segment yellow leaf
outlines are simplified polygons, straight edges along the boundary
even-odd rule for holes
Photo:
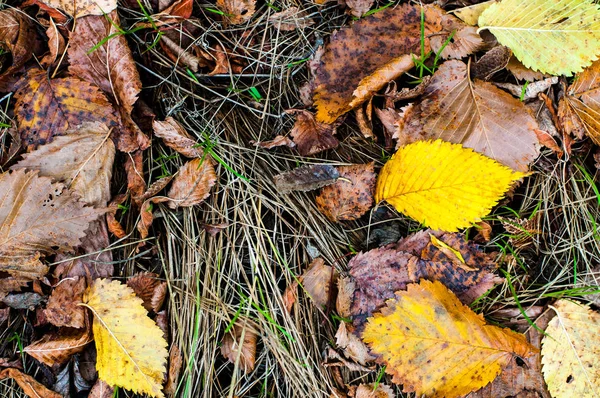
[[[524,336],[509,330],[486,324],[482,316],[476,314],[458,300],[456,296],[441,283],[422,280],[420,284],[409,284],[406,291],[396,292],[397,300],[390,300],[382,310],[369,319],[363,334],[363,340],[370,345],[372,351],[380,355],[388,373],[392,375],[394,383],[403,384],[405,392],[415,392],[417,396],[448,397],[458,397],[480,389],[495,379],[502,367],[508,364],[514,355],[524,358],[534,354],[535,348],[529,345]]]
[[[567,397],[600,397],[600,314],[591,310],[588,306],[577,304],[567,300],[559,300],[552,307],[557,315],[549,323],[542,344],[542,371],[550,393],[554,398]]]
[[[476,4],[469,6],[463,7],[449,12],[468,24],[473,26],[477,25],[478,19],[482,12],[484,11],[494,3],[499,0],[489,0],[481,3]]]
[[[104,279],[97,279],[91,287],[85,293],[83,303],[94,313],[93,331],[97,352],[97,362],[96,366],[100,379],[112,386],[119,386],[137,393],[149,395],[155,397],[164,397],[161,386],[166,370],[165,366],[168,355],[166,348],[167,344],[160,329],[153,320],[149,318],[140,298],[136,297],[132,289],[116,281],[111,281]]]
[[[572,72],[579,72],[598,58],[600,50],[600,8],[590,0],[529,0],[525,2],[521,0],[504,0],[498,3],[493,4],[480,15],[479,22],[480,29],[487,29],[497,38],[500,43],[510,48],[514,54],[526,67],[546,73],[571,76]]]
[[[400,148],[381,170],[376,189],[376,202],[385,200],[401,212],[432,228],[453,232],[477,222],[490,211],[510,186],[512,182],[524,177],[525,173],[515,172],[497,162],[460,145],[437,140],[435,141],[420,141]]]

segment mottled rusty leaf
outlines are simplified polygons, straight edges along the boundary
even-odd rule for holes
[[[86,287],[85,277],[74,277],[65,279],[59,282],[50,295],[44,314],[49,322],[56,326],[62,327],[81,328],[85,326],[85,322],[86,314],[83,307],[79,305],[82,301],[83,294]]]
[[[334,136],[336,132],[336,126],[332,124],[321,123],[315,119],[315,115],[308,111],[300,109],[292,109],[285,112],[296,116],[296,121],[290,133],[293,140],[297,147],[299,153],[304,156],[313,155],[325,150],[334,148],[338,146],[339,142]]]
[[[153,273],[145,272],[143,273],[139,273],[127,280],[127,286],[133,289],[137,297],[142,298],[144,308],[148,311],[152,311],[153,309],[152,301],[157,291],[163,283],[158,279],[158,275]]]

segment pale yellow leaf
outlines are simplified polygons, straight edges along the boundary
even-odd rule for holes
[[[384,200],[391,204],[399,211],[432,228],[452,232],[470,225],[481,220],[502,197],[513,182],[522,178],[527,174],[513,171],[497,162],[460,145],[437,141],[419,141],[400,148],[381,170],[376,187],[376,202]]]
[[[489,0],[481,3],[475,4],[470,6],[464,7],[451,11],[452,15],[453,14],[467,24],[473,26],[477,25],[479,16],[490,6],[499,0]]]
[[[579,304],[566,300],[560,300],[550,307],[556,312],[556,316],[549,322],[542,344],[542,371],[550,393],[555,398],[590,398],[600,396],[600,314],[591,310],[588,306]]]
[[[83,303],[94,313],[93,331],[97,352],[97,360],[96,367],[100,379],[104,381],[111,386],[119,386],[137,393],[149,395],[153,397],[163,397],[162,386],[166,369],[166,364],[168,353],[166,349],[167,345],[161,330],[154,321],[149,318],[140,298],[136,297],[132,289],[118,281],[111,281],[104,279],[97,279],[91,287],[85,293]]]
[[[480,29],[488,29],[502,45],[509,47],[517,58],[527,67],[545,73],[571,76],[573,72],[579,72],[598,58],[600,51],[600,7],[591,0],[504,0],[487,8],[478,18]]]
[[[392,375],[395,383],[402,384],[405,392],[414,392],[419,396],[444,397],[459,397],[481,388],[490,383],[511,360],[516,355],[524,359],[534,354],[536,349],[529,344],[524,336],[509,330],[486,324],[484,318],[460,302],[456,296],[441,283],[422,280],[420,284],[409,284],[406,291],[396,292],[396,299],[388,301],[386,307],[369,319],[363,334],[363,340],[370,345],[372,352],[381,356],[381,362],[386,363],[386,372]]]

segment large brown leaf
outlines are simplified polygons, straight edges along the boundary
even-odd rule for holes
[[[344,28],[332,35],[329,43],[326,47],[315,77],[315,89],[313,93],[317,112],[317,121],[331,123],[341,115],[351,109],[350,104],[353,99],[353,94],[361,81],[392,60],[401,56],[420,53],[421,7],[410,4],[405,4],[401,6],[388,8],[358,21],[349,27]],[[441,19],[443,12],[439,8],[427,6],[423,8],[424,16],[424,49],[427,53],[430,49],[429,38],[442,30]]]
[[[539,155],[539,144],[534,131],[539,125],[524,103],[487,82],[477,80],[471,81],[468,75],[467,67],[463,62],[454,60],[444,63],[434,75],[425,92],[424,98],[405,112],[405,116],[397,137],[399,146],[419,140],[431,140],[440,139],[468,147],[518,171],[527,171],[530,163]]]
[[[39,70],[31,70],[17,83],[19,87],[15,94],[16,99],[15,112],[17,116],[18,126],[24,145],[31,150],[40,145],[51,141],[55,136],[64,134],[68,129],[77,127],[86,122],[98,122],[110,127],[115,125],[117,120],[112,106],[97,87],[75,77],[50,79],[45,71]]]
[[[75,354],[84,350],[87,345],[93,341],[93,339],[89,331],[84,329],[80,330],[67,328],[63,328],[54,333],[49,333],[44,335],[41,340],[34,342],[22,350],[39,361],[50,367],[59,366],[65,363]]]
[[[96,85],[112,98],[118,107],[122,107],[130,114],[141,90],[142,86],[131,52],[124,35],[117,34],[117,27],[120,23],[116,9],[107,15],[94,16],[96,15],[79,18],[71,35],[67,52],[70,64],[69,69],[70,73]],[[106,37],[112,37],[99,46],[98,46]]]
[[[110,132],[106,126],[98,123],[85,123],[81,128],[70,130],[63,135],[55,138],[51,143],[43,145],[31,153],[24,155],[24,159],[12,167],[12,169],[23,169],[38,170],[41,176],[50,177],[54,180],[63,182],[73,191],[77,192],[86,203],[98,206],[105,206],[110,199],[110,183],[115,152],[115,146],[109,136]]]
[[[84,291],[86,287],[86,283],[83,277],[65,278],[59,282],[50,295],[44,314],[48,322],[56,326],[62,327],[81,328],[85,326],[85,318],[86,314],[84,309],[80,304],[82,301]]]
[[[215,183],[217,179],[211,159],[207,157],[203,159],[195,159],[188,162],[180,169],[179,174],[175,177],[168,194],[170,199],[169,203],[169,207],[173,208],[182,207],[189,207],[200,203],[209,196],[210,190]]]
[[[33,279],[42,277],[47,271],[47,267],[40,262],[40,256],[60,251],[68,251],[79,244],[89,224],[105,211],[87,207],[59,183],[52,183],[50,178],[38,176],[38,172],[27,172],[20,170],[0,174],[0,271],[6,271],[15,276]]]

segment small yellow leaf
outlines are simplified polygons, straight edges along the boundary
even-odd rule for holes
[[[542,344],[542,371],[550,393],[554,398],[569,397],[600,397],[600,314],[591,310],[588,306],[581,305],[567,300],[559,300],[552,307],[557,314],[549,323]]]
[[[497,162],[460,145],[438,140],[434,141],[421,141],[402,147],[385,165],[380,173],[376,189],[376,202],[385,200],[401,212],[432,228],[453,232],[479,221],[487,214],[509,188],[512,182],[520,179],[528,174],[513,171]]]
[[[93,331],[97,352],[97,362],[96,366],[99,378],[111,386],[119,386],[137,393],[149,395],[153,397],[163,397],[162,388],[168,354],[166,349],[167,345],[161,330],[154,321],[149,318],[140,298],[136,297],[132,289],[116,281],[111,281],[104,279],[97,279],[91,287],[85,292],[83,303],[94,313]]]
[[[476,268],[468,267],[460,251],[453,248],[430,233],[430,240],[433,245],[445,254],[448,258],[453,259],[453,262],[457,263],[458,267],[462,268],[463,270],[472,272],[477,270]],[[454,261],[455,258],[458,261]]]
[[[386,372],[392,375],[394,383],[403,384],[405,392],[415,392],[417,396],[446,397],[458,397],[480,389],[495,379],[502,367],[508,364],[515,354],[524,359],[534,354],[536,349],[528,344],[525,336],[509,330],[486,324],[482,316],[476,314],[460,302],[456,296],[441,283],[422,280],[420,284],[409,284],[406,291],[396,291],[396,300],[389,300],[386,307],[369,319],[363,334],[363,340],[370,345],[372,352],[381,356],[382,362],[386,364]]]
[[[487,8],[478,18],[480,29],[488,29],[502,45],[509,47],[517,58],[527,67],[545,73],[570,76],[574,72],[579,72],[598,58],[600,50],[600,7],[591,0],[504,0]]]

